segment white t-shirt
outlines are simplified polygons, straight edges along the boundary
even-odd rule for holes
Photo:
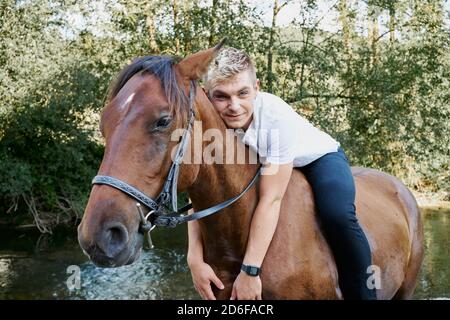
[[[275,164],[284,164],[292,162],[294,167],[301,167],[310,163],[328,153],[337,151],[341,144],[324,132],[315,127],[304,118],[299,115],[294,109],[280,98],[269,93],[259,92],[254,103],[254,107],[253,118],[248,129],[244,132],[241,130],[236,130],[236,135],[246,144],[256,152],[258,153],[263,163],[267,162]]]

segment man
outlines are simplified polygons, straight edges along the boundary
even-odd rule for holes
[[[348,161],[339,143],[327,134],[314,127],[281,99],[269,93],[260,92],[254,65],[248,55],[234,48],[226,48],[221,51],[211,65],[205,79],[205,88],[213,105],[224,121],[228,128],[242,129],[240,139],[257,152],[262,160],[264,169],[273,173],[260,176],[260,198],[252,219],[248,243],[241,270],[233,285],[231,299],[248,300],[262,298],[262,283],[257,271],[261,266],[277,225],[281,203],[294,167],[299,167],[312,187],[318,213],[325,235],[334,254],[339,274],[340,287],[345,299],[376,299],[375,290],[367,287],[367,269],[371,264],[371,254],[368,242],[357,220],[355,213],[355,187]],[[203,250],[198,222],[194,221],[188,224],[189,239],[188,262],[192,275],[195,288],[204,299],[215,299],[211,287],[211,282],[222,290],[223,285],[210,266],[203,261]],[[274,131],[276,135],[268,134]]]

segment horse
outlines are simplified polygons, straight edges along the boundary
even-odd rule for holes
[[[148,216],[160,209],[160,200],[164,197],[164,203],[176,201],[176,193],[187,191],[195,214],[235,197],[232,203],[216,209],[217,213],[208,215],[199,220],[204,248],[204,259],[213,269],[226,287],[222,290],[212,287],[217,299],[229,299],[233,283],[239,273],[247,243],[252,216],[258,202],[258,184],[248,185],[258,174],[261,165],[250,161],[234,164],[200,161],[184,161],[188,153],[178,152],[178,159],[173,160],[173,150],[179,150],[180,139],[172,139],[175,130],[193,133],[182,137],[186,143],[182,149],[196,155],[208,147],[208,140],[201,137],[207,130],[213,129],[226,136],[227,128],[198,82],[221,47],[221,43],[215,47],[180,58],[165,56],[149,56],[138,58],[123,69],[111,87],[109,99],[101,113],[100,130],[105,140],[105,151],[98,173],[100,177],[111,177],[116,183],[97,180],[92,187],[82,220],[78,227],[78,241],[85,254],[98,266],[115,267],[133,263],[138,259],[143,245],[143,223],[148,232],[155,226],[155,215],[149,227]],[[414,196],[402,182],[393,176],[371,168],[351,167],[356,187],[357,217],[368,239],[372,254],[372,260],[378,271],[377,299],[408,299],[412,297],[423,258],[423,230],[420,212]],[[324,236],[316,212],[312,190],[301,171],[294,169],[282,202],[277,227],[261,268],[262,299],[342,299],[334,257]],[[252,151],[237,139],[231,148],[226,149],[224,140],[219,139],[214,143],[223,144],[223,157],[243,147],[251,155]],[[136,202],[153,210],[145,217]],[[185,125],[193,119],[201,122],[201,126]],[[162,212],[157,218],[168,218]]]

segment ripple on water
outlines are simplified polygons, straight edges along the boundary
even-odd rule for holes
[[[82,282],[81,283],[81,290],[74,291],[70,298],[95,299],[182,299],[197,298],[196,294],[193,290],[190,277],[190,273],[185,262],[185,253],[174,250],[157,250],[149,252],[143,252],[140,259],[132,265],[109,269],[95,267],[92,263],[88,262],[81,265]]]

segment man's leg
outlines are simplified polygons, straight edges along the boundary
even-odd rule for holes
[[[343,151],[340,147],[338,152],[329,153],[306,166],[300,168],[305,175],[313,190],[317,210],[325,235],[334,255],[339,275],[339,283],[345,299],[376,299],[376,289],[369,289],[367,285],[368,274],[367,269],[371,264],[371,253],[368,241],[356,218],[355,207],[355,187],[349,164]]]

